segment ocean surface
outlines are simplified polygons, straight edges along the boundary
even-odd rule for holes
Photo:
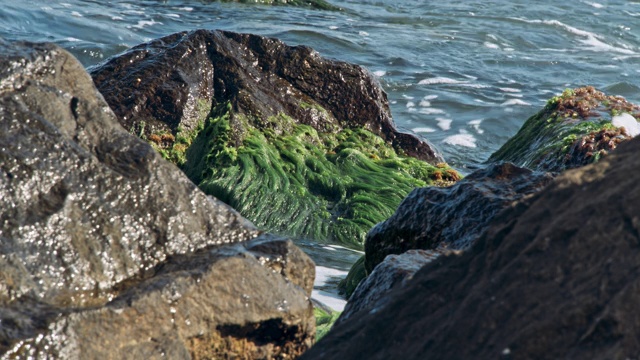
[[[0,0],[0,37],[4,39],[53,42],[69,50],[87,67],[96,64],[137,44],[175,32],[202,28],[254,33],[278,38],[289,44],[311,46],[324,56],[362,65],[371,71],[388,94],[394,119],[399,128],[421,135],[440,149],[448,162],[464,174],[473,171],[519,129],[525,120],[543,107],[548,99],[569,87],[591,85],[612,95],[619,95],[640,104],[640,0],[626,1],[510,1],[328,0],[343,11],[325,11],[293,7],[199,1],[148,0],[96,1]],[[340,310],[344,303],[335,295],[335,285],[360,254],[342,247],[301,243],[318,264],[315,297]]]

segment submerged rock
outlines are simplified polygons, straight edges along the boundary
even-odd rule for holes
[[[309,298],[314,276],[314,266],[310,259],[289,241],[261,234],[253,225],[223,203],[206,196],[174,166],[161,158],[148,144],[124,131],[80,63],[65,51],[51,44],[0,43],[0,249],[0,358],[221,358],[230,354],[243,358],[295,357],[311,345],[314,337],[314,318]]]
[[[342,9],[329,3],[323,0],[204,0],[204,2],[233,2],[258,4],[277,5],[281,5],[300,6],[309,7],[322,10],[331,10],[336,11]]]
[[[426,250],[440,248],[459,250],[465,250],[476,241],[496,214],[518,200],[538,191],[552,181],[552,175],[548,173],[536,172],[507,163],[497,163],[472,173],[451,187],[442,188],[434,187],[419,188],[412,191],[389,219],[375,226],[367,235],[365,246],[365,268],[369,274],[389,254],[400,254],[411,249],[422,249]]]
[[[138,46],[93,69],[92,76],[108,102],[121,107],[116,111],[125,127],[143,122],[164,126],[173,133],[142,133],[168,158],[181,165],[186,174],[207,193],[223,200],[261,228],[288,235],[361,246],[365,234],[372,226],[388,217],[410,190],[417,186],[451,183],[459,179],[458,173],[442,163],[442,157],[428,144],[415,136],[398,132],[392,122],[386,95],[367,71],[358,66],[323,58],[310,48],[302,46],[290,47],[278,40],[252,35],[227,32],[198,30],[190,33],[179,33]],[[182,99],[198,99],[205,108],[212,103],[211,111],[197,120],[195,126],[179,128],[177,124],[195,122],[183,117],[168,120],[153,113],[153,108],[176,107],[174,114],[184,114],[188,101]],[[174,93],[164,91],[167,79],[181,85]],[[147,73],[168,74],[157,77],[124,75]],[[154,93],[167,94],[153,98]]]
[[[336,326],[301,359],[423,359],[427,353],[429,359],[490,359],[503,358],[526,359],[618,359],[635,358],[640,352],[640,316],[636,308],[640,297],[640,279],[637,275],[640,262],[640,222],[637,215],[640,211],[640,193],[638,187],[640,168],[640,138],[624,144],[598,163],[565,172],[539,193],[522,201],[494,218],[489,229],[473,247],[460,255],[441,257],[418,272],[408,284],[375,313],[361,313]]]
[[[545,108],[527,120],[518,133],[490,157],[489,162],[500,161],[509,161],[521,166],[542,171],[561,171],[586,165],[596,161],[617,147],[619,143],[629,139],[640,132],[640,126],[637,122],[640,118],[640,106],[627,102],[623,97],[608,96],[592,87],[585,87],[572,90],[568,89],[561,95],[549,100]]]

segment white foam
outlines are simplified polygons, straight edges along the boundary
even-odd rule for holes
[[[595,8],[598,8],[599,9],[604,7],[605,6],[599,3],[588,2],[584,2],[587,4]]]
[[[461,132],[461,133],[447,137],[442,142],[450,145],[467,147],[472,148],[476,148],[476,138],[472,135],[467,133]]]
[[[511,93],[517,93],[521,92],[521,90],[516,88],[504,87],[502,87],[498,89],[504,92]]]
[[[640,124],[636,119],[636,118],[631,115],[627,113],[622,113],[624,114],[617,115],[612,118],[612,124],[617,127],[623,127],[627,130],[627,134],[633,137],[637,136],[640,132]]]
[[[191,7],[181,7],[177,9],[180,10],[189,12],[193,11],[193,8]]]
[[[72,42],[77,42],[82,40],[72,37],[68,37],[64,39],[67,41]]]
[[[361,36],[369,36],[369,33],[365,31],[359,31],[358,35],[359,34]]]
[[[314,283],[317,287],[326,284],[330,277],[344,277],[349,273],[346,271],[340,270],[326,267],[322,266],[316,266],[316,275]]]
[[[482,123],[483,119],[476,119],[468,122],[468,126],[469,125],[479,134],[483,134],[484,132],[484,130],[480,128],[480,124]]]
[[[166,14],[167,17],[176,18],[180,18],[180,15],[178,14],[168,13],[170,14]]]
[[[635,52],[631,50],[617,47],[607,44],[599,39],[603,39],[600,35],[587,31],[579,29],[563,23],[557,20],[528,20],[520,18],[515,18],[515,20],[523,21],[529,23],[550,25],[562,28],[568,32],[585,38],[580,40],[579,41],[588,46],[587,50],[599,52],[613,52],[625,54],[635,54]]]
[[[484,46],[491,49],[500,49],[499,45],[492,43],[488,42],[484,42]]]
[[[136,28],[141,29],[145,27],[146,26],[150,26],[158,24],[162,25],[164,23],[158,22],[157,22],[154,20],[141,20],[135,25],[129,26],[126,28]]]
[[[336,311],[343,311],[346,304],[346,300],[339,298],[334,295],[327,292],[316,290],[314,289],[312,292],[312,298],[315,299]]]
[[[412,96],[407,95],[403,94],[402,97],[408,100],[411,100],[415,98]]]
[[[436,121],[439,123],[437,124],[442,130],[446,131],[450,129],[451,127],[452,121],[451,119],[443,118],[436,118]]]
[[[440,109],[434,108],[420,108],[419,113],[426,115],[445,114],[445,111]]]
[[[328,27],[330,28],[328,29],[333,30],[337,30],[338,28],[338,26],[333,25]]]
[[[531,104],[525,101],[518,99],[509,99],[501,104],[501,106],[511,106],[515,105],[526,106],[530,106]]]
[[[423,97],[423,100],[433,100],[439,97],[437,96],[439,95],[427,95]]]
[[[411,108],[415,107],[415,103],[411,101],[407,102],[406,106],[407,108]]]
[[[82,17],[82,13],[81,15],[80,13],[76,11],[72,11],[71,14],[73,16],[78,17]]]
[[[464,81],[457,80],[449,78],[443,77],[434,77],[432,78],[427,78],[422,80],[417,83],[420,85],[424,85],[443,84],[457,84],[464,83]]]
[[[419,106],[422,107],[431,107],[431,102],[427,100],[424,100],[424,99],[420,101]]]
[[[110,18],[115,21],[120,20],[124,20],[124,18],[119,16],[114,16]]]
[[[430,127],[417,127],[412,129],[412,131],[416,133],[429,133],[436,132],[436,130]]]

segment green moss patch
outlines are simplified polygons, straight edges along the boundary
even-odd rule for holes
[[[590,87],[565,90],[562,95],[550,99],[544,109],[528,119],[518,133],[490,157],[489,161],[509,161],[521,166],[544,171],[561,171],[566,169],[585,165],[598,160],[601,156],[613,149],[622,141],[631,138],[611,124],[612,117],[624,112],[633,114],[636,118],[640,118],[640,108],[620,97],[608,96]]]
[[[314,309],[314,314],[316,321],[316,342],[326,335],[340,315],[342,313],[334,311],[330,313],[320,308],[316,307]]]
[[[459,179],[458,173],[445,165],[434,166],[413,158],[401,156],[379,137],[364,129],[344,129],[336,133],[319,133],[310,126],[298,124],[292,119],[283,114],[260,121],[233,112],[230,105],[226,104],[217,107],[187,152],[184,171],[205,193],[215,196],[236,209],[244,216],[265,230],[286,235],[343,244],[361,248],[366,232],[377,223],[389,217],[407,194],[416,187],[451,183]],[[259,124],[259,129],[251,124]]]

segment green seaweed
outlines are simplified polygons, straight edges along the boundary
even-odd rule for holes
[[[366,260],[364,255],[353,264],[347,275],[338,285],[338,289],[341,294],[344,294],[347,299],[349,299],[361,281],[367,277],[367,275],[364,261]]]
[[[393,148],[381,138],[362,128],[344,129],[337,133],[320,133],[310,126],[298,124],[283,113],[265,120],[250,119],[243,115],[234,113],[230,104],[223,104],[212,110],[210,118],[189,149],[183,170],[205,193],[215,196],[233,207],[260,228],[283,235],[344,244],[356,248],[361,248],[367,231],[376,224],[390,216],[405,196],[414,188],[429,185],[450,183],[460,178],[457,173],[444,165],[437,167],[416,159],[397,155]],[[261,124],[260,129],[250,124]]]
[[[314,307],[314,315],[316,319],[316,342],[326,335],[332,327],[335,322],[340,316],[341,312],[333,311],[330,313],[318,307]]]
[[[538,170],[551,171],[561,171],[568,167],[580,166],[582,164],[575,161],[575,155],[571,151],[580,140],[599,132],[616,129],[611,122],[612,117],[621,112],[630,112],[636,108],[619,97],[607,96],[591,87],[584,87],[575,89],[567,89],[560,95],[550,99],[543,110],[529,118],[515,136],[510,139],[497,151],[491,155],[489,161],[509,161],[518,165]],[[593,162],[599,160],[599,155],[580,158]]]

